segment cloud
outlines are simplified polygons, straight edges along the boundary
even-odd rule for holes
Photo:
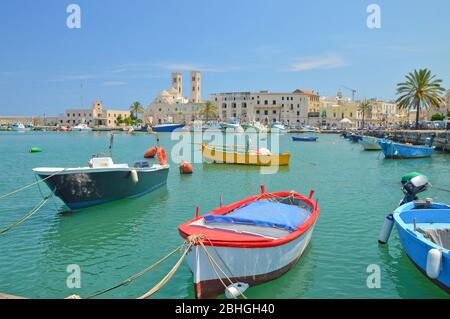
[[[290,70],[293,71],[304,71],[318,69],[329,69],[342,67],[346,65],[343,59],[339,56],[333,53],[332,53],[322,57],[315,57],[303,59],[293,65]]]
[[[119,86],[126,85],[129,83],[122,81],[109,81],[101,83],[106,86]]]

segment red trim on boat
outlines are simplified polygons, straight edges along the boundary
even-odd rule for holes
[[[320,210],[319,205],[313,200],[295,192],[274,192],[272,193],[265,193],[249,197],[226,206],[216,208],[209,213],[212,214],[223,215],[241,206],[254,201],[276,197],[283,197],[292,196],[297,199],[304,202],[310,206],[313,211],[311,215],[297,230],[282,238],[273,239],[246,234],[235,233],[233,232],[196,226],[189,224],[203,217],[194,218],[183,224],[178,227],[180,235],[185,239],[191,235],[205,235],[204,245],[211,246],[246,248],[255,248],[274,247],[283,245],[303,235],[317,220]]]

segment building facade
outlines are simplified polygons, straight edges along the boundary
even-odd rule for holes
[[[308,124],[309,95],[304,93],[300,90],[295,90],[297,91],[281,93],[265,91],[255,92],[240,92],[218,93],[211,94],[210,99],[217,109],[218,119],[222,121],[227,121],[234,118],[242,122],[258,122],[269,125],[275,122],[282,122],[289,125],[296,126]]]
[[[354,128],[358,127],[358,123],[360,119],[357,108],[357,104],[350,99],[344,97],[340,90],[335,96],[327,97],[321,97],[320,100],[320,110],[319,108],[321,122],[320,123],[322,127],[333,128]]]
[[[126,110],[118,110],[104,109],[102,102],[94,101],[90,109],[66,109],[64,116],[60,118],[60,125],[74,126],[80,124],[85,124],[91,127],[114,127],[118,126],[117,121],[118,117],[123,119],[130,116],[130,111]]]

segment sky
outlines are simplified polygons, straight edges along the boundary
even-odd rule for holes
[[[184,72],[184,95],[189,96],[189,70],[196,69],[202,71],[202,99],[208,99],[210,93],[238,91],[256,91],[291,92],[298,88],[311,89],[322,95],[333,96],[340,88],[348,98],[352,94],[346,87],[357,90],[356,98],[395,99],[396,84],[402,81],[407,73],[418,68],[428,68],[443,81],[445,87],[450,87],[449,0],[420,1],[392,0],[308,0],[107,0],[1,0],[0,5],[0,115],[59,115],[69,108],[89,107],[93,100],[101,100],[107,108],[127,109],[135,100],[147,106],[159,92],[170,87],[170,72]],[[81,28],[67,28],[67,7],[73,3],[79,5],[81,12]],[[376,3],[380,9],[380,28],[369,28],[367,7]]]

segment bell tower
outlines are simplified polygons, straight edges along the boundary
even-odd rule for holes
[[[182,74],[180,73],[172,73],[172,87],[176,89],[177,91],[178,96],[182,96]]]
[[[191,81],[190,94],[191,102],[196,103],[200,103],[201,101],[201,73],[198,71],[191,71],[190,75],[191,77]]]

